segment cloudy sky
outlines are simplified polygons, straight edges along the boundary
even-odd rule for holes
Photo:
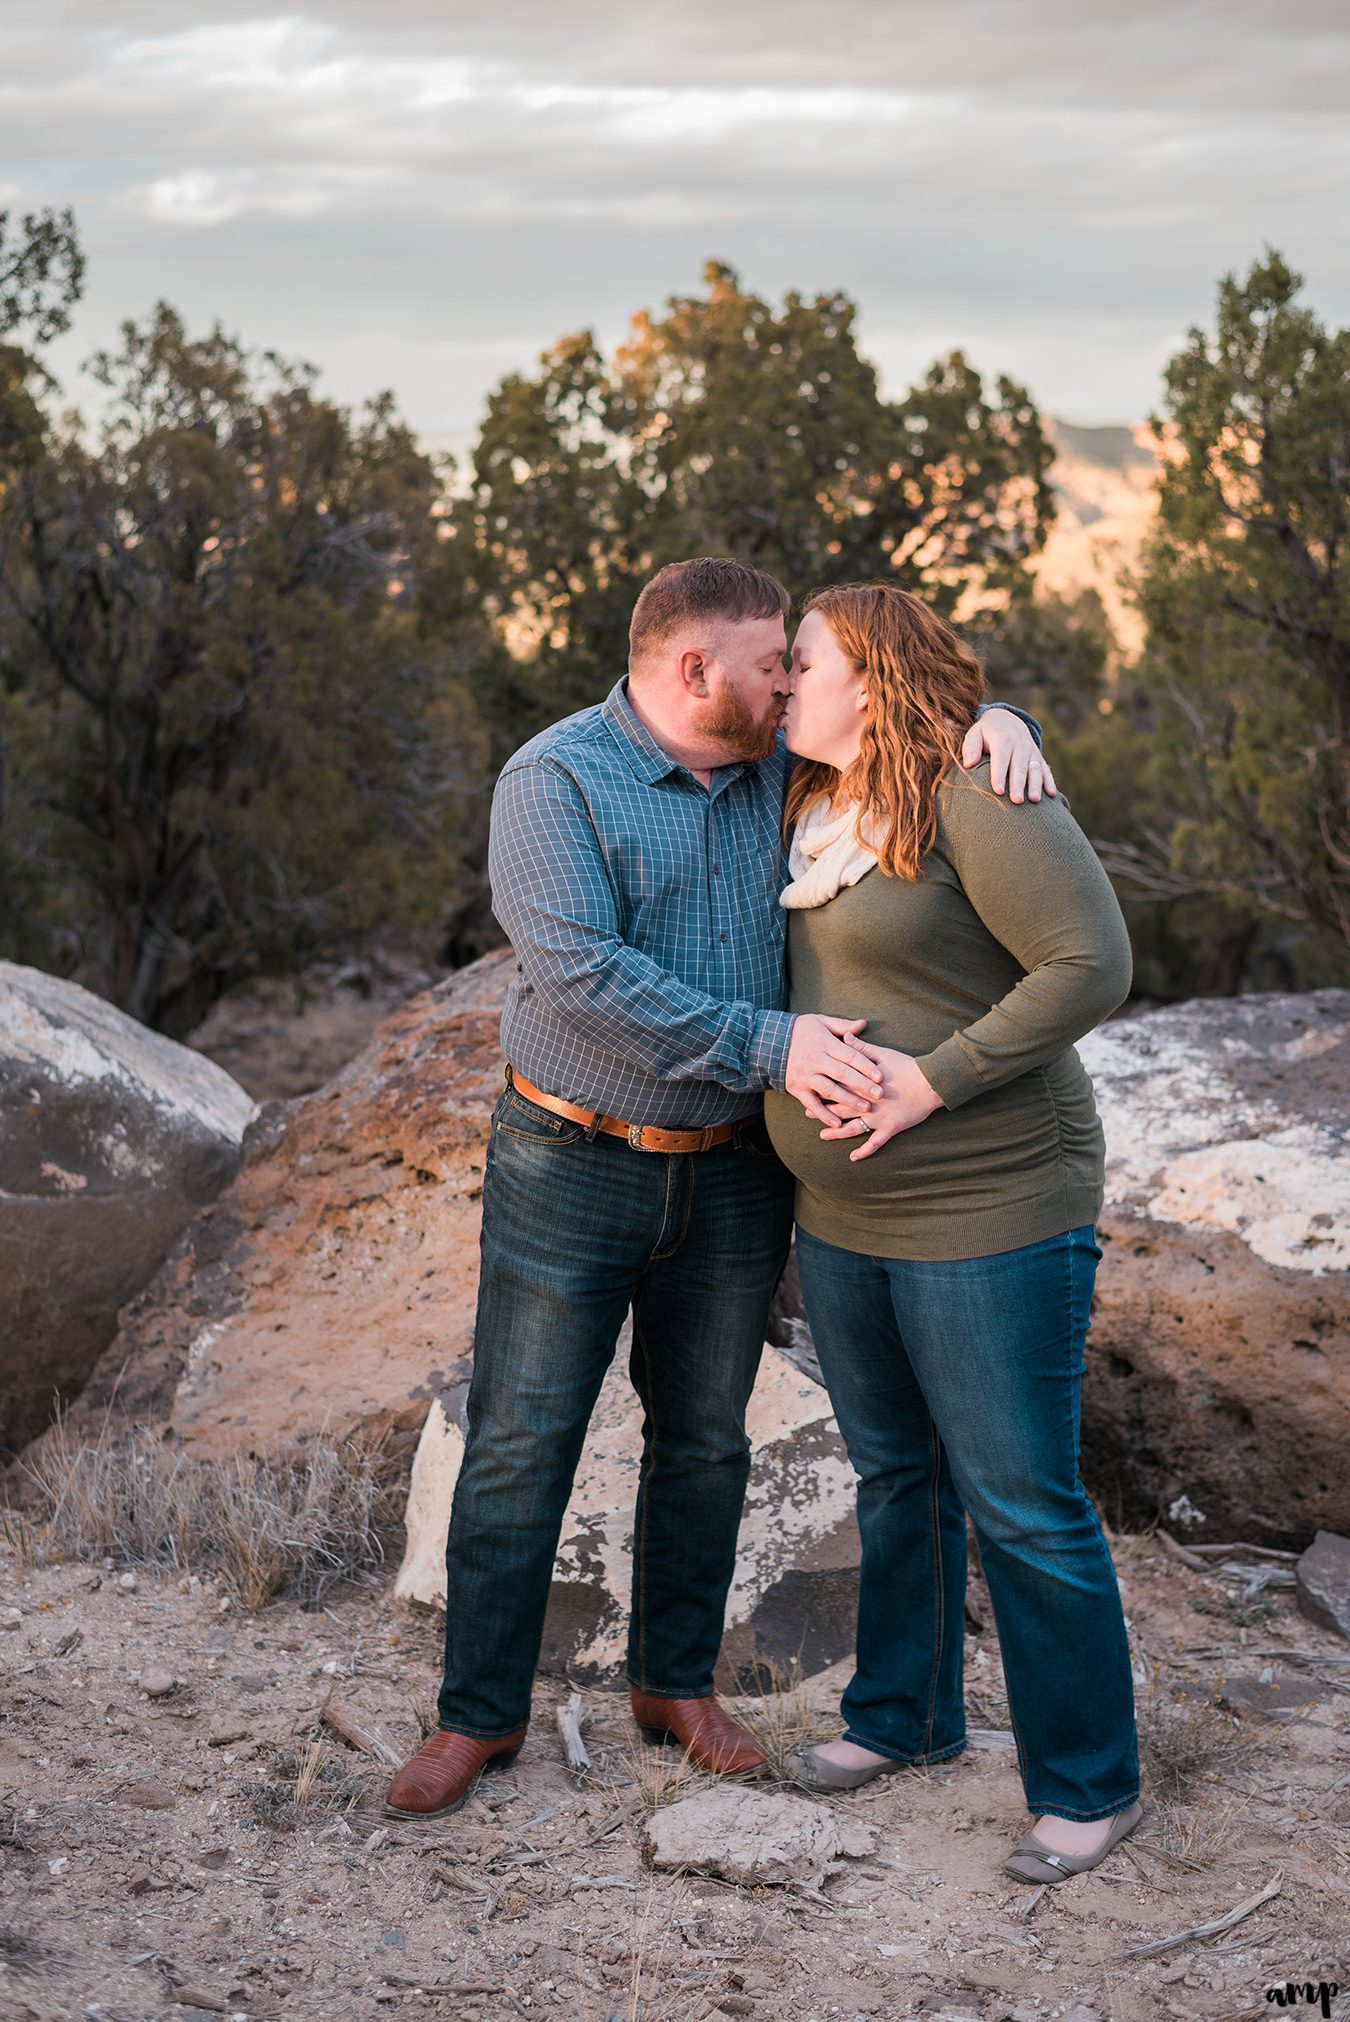
[[[455,447],[473,433],[489,385],[566,331],[587,325],[612,342],[633,310],[695,287],[705,258],[727,259],[759,291],[845,289],[860,302],[862,342],[897,393],[939,352],[961,344],[983,370],[1019,375],[1046,409],[1082,424],[1134,419],[1154,404],[1160,366],[1189,324],[1210,314],[1215,278],[1274,243],[1308,276],[1310,297],[1326,318],[1350,322],[1350,13],[1341,0],[721,0],[317,0],[283,13],[232,0],[5,0],[0,95],[0,207],[75,206],[91,265],[85,302],[55,362],[73,390],[76,362],[162,295],[202,328],[217,317],[248,341],[314,360],[335,394],[354,401],[387,384],[428,440]]]

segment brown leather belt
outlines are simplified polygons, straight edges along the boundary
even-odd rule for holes
[[[753,1119],[746,1118],[730,1123],[693,1130],[672,1129],[629,1123],[615,1117],[597,1114],[538,1089],[515,1070],[508,1067],[508,1079],[513,1088],[528,1100],[560,1116],[592,1127],[605,1134],[624,1138],[633,1149],[672,1154],[698,1152],[730,1141],[742,1124]]]

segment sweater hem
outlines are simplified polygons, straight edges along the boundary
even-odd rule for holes
[[[799,1226],[815,1239],[854,1253],[907,1262],[953,1262],[1008,1253],[1097,1222],[1104,1200],[1104,1186],[1070,1181],[1030,1200],[977,1213],[964,1212],[957,1202],[941,1217],[930,1210],[919,1225],[899,1231],[894,1224],[902,1213],[893,1201],[886,1203],[886,1221],[875,1224],[843,1215],[799,1186],[796,1213]]]

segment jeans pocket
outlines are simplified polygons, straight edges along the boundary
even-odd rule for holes
[[[512,1088],[494,1119],[493,1137],[506,1137],[524,1143],[561,1148],[575,1143],[583,1137],[586,1127],[579,1122],[558,1115],[531,1101]]]
[[[749,1153],[753,1158],[767,1162],[780,1163],[762,1116],[754,1116],[738,1126],[735,1142],[737,1149]]]

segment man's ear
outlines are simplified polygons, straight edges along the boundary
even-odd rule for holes
[[[682,686],[690,693],[702,697],[708,694],[709,656],[702,649],[687,649],[680,655],[679,669]]]

